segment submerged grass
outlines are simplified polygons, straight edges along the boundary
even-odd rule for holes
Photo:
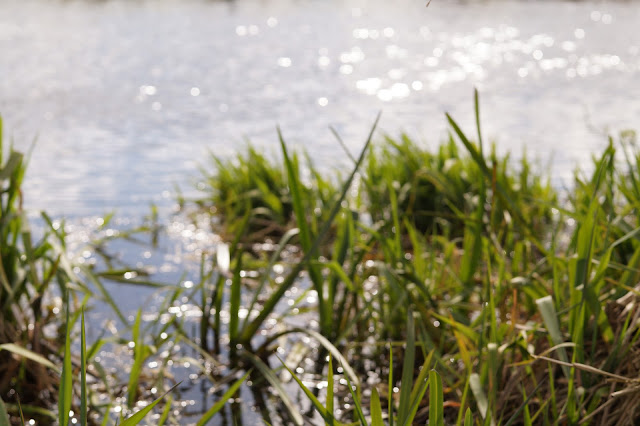
[[[592,171],[576,171],[574,188],[567,194],[559,194],[525,157],[515,167],[509,158],[483,146],[479,105],[476,94],[477,141],[472,141],[448,115],[452,136],[434,153],[422,148],[406,136],[370,148],[375,124],[346,180],[323,178],[308,160],[290,151],[279,131],[282,162],[271,161],[253,148],[231,160],[214,159],[215,169],[204,176],[207,195],[195,203],[225,240],[203,253],[199,280],[188,288],[156,285],[166,293],[161,309],[165,319],[145,324],[140,313],[130,326],[133,366],[128,380],[111,397],[126,399],[131,409],[140,397],[150,399],[142,366],[151,358],[166,362],[187,359],[200,367],[200,377],[222,397],[201,414],[198,424],[205,424],[226,411],[239,424],[243,415],[225,401],[238,400],[249,390],[266,423],[387,424],[527,425],[540,424],[637,424],[640,417],[635,401],[639,390],[640,246],[640,154],[633,133],[627,132],[594,160]],[[31,283],[45,282],[42,267],[31,268],[28,252],[38,253],[23,242],[13,245],[27,251],[27,257],[3,251],[3,267],[19,261]],[[198,329],[191,334],[185,318],[172,314],[185,302],[199,310]],[[197,352],[195,358],[163,347],[170,339]],[[307,404],[298,404],[291,388],[300,389]],[[94,278],[113,277],[123,273],[112,269]],[[279,403],[261,393],[269,387]],[[161,383],[169,372],[163,370],[155,384]],[[60,342],[55,366],[62,363]],[[14,232],[3,240],[19,241]],[[69,403],[62,390],[60,400]]]

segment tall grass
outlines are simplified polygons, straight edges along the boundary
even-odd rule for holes
[[[386,387],[402,389],[426,359],[431,359],[443,384],[443,422],[462,424],[474,417],[486,424],[574,423],[583,418],[610,422],[633,421],[637,415],[620,396],[632,394],[631,384],[609,385],[606,378],[635,375],[623,360],[631,355],[637,340],[634,297],[640,262],[637,215],[638,201],[638,156],[631,132],[625,134],[620,143],[622,162],[613,143],[595,160],[591,176],[577,171],[574,189],[565,200],[550,185],[550,178],[536,171],[525,156],[516,166],[510,159],[482,146],[479,105],[476,98],[477,143],[472,141],[449,115],[453,135],[433,154],[404,136],[398,141],[388,138],[365,157],[356,193],[338,212],[328,241],[319,247],[310,247],[317,231],[310,207],[320,204],[311,191],[302,191],[296,163],[280,136],[284,162],[274,167],[291,197],[291,211],[282,223],[295,230],[283,237],[271,261],[258,268],[260,294],[269,294],[256,313],[240,335],[244,351],[254,351],[268,360],[278,338],[296,333],[286,329],[271,338],[255,338],[268,329],[265,320],[274,316],[274,310],[303,271],[317,297],[317,331],[343,356],[354,375],[372,374],[383,378],[396,364],[407,371],[399,382],[392,379]],[[407,409],[407,397],[400,395],[402,405],[394,409],[390,389],[376,394],[385,404],[378,405],[372,393],[371,406],[356,393],[356,409],[343,419],[353,421],[382,411],[387,422],[402,421]],[[440,418],[439,410],[432,414],[428,402],[421,402],[414,416],[417,422]],[[330,400],[325,403],[311,399],[325,422],[339,421],[330,410]],[[277,258],[288,243],[298,244],[303,253],[298,258]],[[291,273],[276,283],[272,268],[278,262],[288,264]],[[417,351],[414,356],[401,348],[414,331]],[[219,210],[225,223],[252,214],[244,210],[235,217]],[[233,316],[238,310],[237,295],[252,291],[234,289]],[[414,311],[415,327],[406,327],[406,317]],[[233,286],[243,287],[245,279],[234,279]],[[311,248],[321,253],[310,258]],[[296,302],[285,314],[291,317]],[[293,371],[298,364],[285,365]]]
[[[325,178],[288,147],[283,135],[278,131],[282,161],[271,161],[252,148],[232,160],[214,159],[214,170],[205,172],[205,196],[195,203],[226,240],[203,254],[199,280],[191,289],[161,286],[167,294],[162,310],[186,300],[201,310],[197,331],[189,333],[188,324],[176,317],[163,324],[144,324],[139,314],[132,326],[132,370],[125,389],[129,407],[144,394],[142,366],[170,338],[196,351],[205,380],[213,387],[230,386],[198,422],[209,423],[229,399],[236,399],[249,387],[266,422],[292,423],[428,424],[636,424],[640,416],[636,409],[638,336],[640,260],[640,177],[640,153],[632,133],[625,132],[618,143],[612,139],[590,169],[576,172],[573,190],[565,195],[550,187],[550,178],[531,164],[526,156],[517,164],[483,143],[479,105],[475,94],[476,141],[469,137],[452,117],[447,115],[452,134],[436,152],[427,151],[406,136],[371,147],[375,124],[346,179]],[[316,413],[303,410],[292,394],[290,379]],[[262,390],[277,395],[279,409],[261,399]],[[182,357],[179,352],[164,359]]]
[[[45,228],[44,235],[36,239],[32,234],[28,218],[22,207],[21,184],[25,174],[25,158],[23,154],[10,149],[6,161],[2,137],[2,123],[0,119],[0,304],[1,310],[0,323],[0,398],[6,401],[15,401],[15,395],[19,395],[24,412],[41,412],[46,417],[52,413],[38,409],[55,401],[59,382],[54,365],[62,358],[61,351],[66,331],[64,324],[59,321],[59,317],[67,308],[55,304],[50,290],[55,289],[60,294],[65,294],[69,288],[80,292],[88,292],[86,287],[70,268],[65,257],[61,232],[51,227]],[[11,404],[9,409],[15,413]]]

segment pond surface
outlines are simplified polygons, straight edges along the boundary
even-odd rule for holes
[[[521,153],[523,147],[546,163],[552,158],[552,168],[560,180],[606,143],[605,132],[640,127],[640,9],[638,2],[465,2],[409,0],[257,1],[221,2],[190,0],[110,1],[106,2],[68,1],[4,0],[0,9],[0,106],[6,133],[18,149],[27,150],[36,137],[25,189],[27,206],[73,217],[101,214],[114,209],[126,215],[144,214],[150,202],[169,206],[175,184],[189,194],[198,175],[198,164],[207,165],[208,150],[223,157],[243,148],[246,138],[269,151],[277,152],[276,124],[280,126],[288,142],[306,148],[321,167],[334,168],[349,164],[327,127],[334,126],[355,152],[360,148],[378,111],[382,111],[381,131],[396,137],[401,131],[434,146],[446,136],[445,110],[451,113],[472,133],[473,87],[480,88],[484,134],[498,142],[499,149]]]

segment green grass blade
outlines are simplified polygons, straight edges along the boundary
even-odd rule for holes
[[[394,385],[393,387],[394,382],[393,375],[393,347],[394,346],[390,345],[389,352],[389,366],[388,389],[388,408],[389,422],[389,426],[394,426],[394,402],[393,393]]]
[[[0,351],[4,350],[8,351],[25,358],[29,359],[49,368],[57,373],[61,374],[61,370],[55,365],[50,361],[42,356],[30,350],[13,343],[8,343],[0,345]]]
[[[229,337],[232,344],[236,341],[238,331],[239,317],[239,312],[241,300],[241,290],[242,282],[241,278],[242,264],[242,252],[237,257],[236,268],[235,266],[233,277],[231,281],[231,285],[229,315]]]
[[[163,426],[168,418],[169,415],[172,407],[173,397],[170,395],[164,407],[159,420],[158,421],[158,426]]]
[[[470,408],[467,408],[465,415],[464,422],[464,426],[473,426],[473,419],[472,415],[471,410]]]
[[[478,137],[479,151],[480,155],[483,156],[483,144],[481,128],[480,114],[479,99],[479,93],[476,87],[474,90],[474,108],[476,124],[477,133]]]
[[[400,424],[404,424],[409,416],[411,400],[411,394],[413,381],[415,354],[415,329],[413,315],[410,311],[407,315],[407,339],[403,362],[402,379],[401,383],[399,407],[398,410],[398,421]]]
[[[358,385],[359,385],[360,381],[357,375],[337,348],[326,338],[319,333],[313,330],[309,329],[297,328],[293,328],[290,332],[298,332],[306,334],[312,337],[318,341],[324,348],[328,350],[335,359],[337,359],[340,364],[344,370],[347,376],[349,376],[352,381]]]
[[[301,184],[298,178],[299,176],[299,172],[296,168],[290,157],[280,129],[278,126],[277,132],[286,167],[289,186],[293,203],[293,207],[296,218],[297,225],[300,230],[300,241],[304,250],[307,251],[311,248],[312,243],[311,236],[311,230],[307,221],[305,214],[303,203],[304,196],[301,189]]]
[[[86,353],[85,321],[84,316],[84,309],[82,309],[81,314],[81,369],[80,373],[81,385],[81,400],[80,423],[81,426],[87,426],[87,407],[88,403],[87,394],[86,369],[87,362]]]
[[[379,394],[375,386],[372,390],[371,403],[370,409],[371,415],[371,426],[383,426],[384,424]]]
[[[71,350],[71,324],[69,320],[69,313],[70,309],[69,304],[69,296],[67,290],[65,306],[66,304],[66,328],[65,349],[59,392],[58,410],[59,422],[59,426],[67,426],[69,421],[69,416],[72,400],[72,373]]]
[[[20,416],[20,418],[22,426],[24,426],[26,425],[24,417],[23,409],[21,404],[20,401],[19,396],[17,401],[18,403],[18,408]]]
[[[135,320],[132,332],[133,333],[134,353],[134,362],[129,377],[127,393],[127,403],[130,408],[134,406],[136,401],[138,388],[138,383],[140,375],[142,372],[142,367],[144,355],[143,339],[140,333],[141,313],[141,309],[139,309]]]
[[[362,426],[368,426],[362,407],[361,401],[360,394],[358,387],[353,385],[350,380],[348,375],[344,375],[347,382],[347,386],[352,397],[358,418]]]
[[[417,391],[415,399],[412,400],[409,412],[405,419],[404,426],[411,426],[414,422],[414,418],[416,414],[420,404],[429,385],[429,381],[425,379],[421,381],[416,381],[413,389]]]
[[[527,405],[529,402],[534,396],[538,390],[542,385],[545,381],[545,379],[544,379],[540,381],[536,387],[529,395],[516,411],[515,411],[511,417],[504,426],[510,426],[516,421],[518,416]],[[523,391],[524,393],[524,388]]]
[[[260,373],[273,387],[284,405],[287,409],[292,418],[293,422],[297,425],[302,425],[304,421],[298,409],[294,405],[289,396],[287,391],[283,386],[281,382],[270,367],[263,362],[260,358],[255,355],[250,353],[246,353],[245,356],[256,368]],[[325,410],[323,406],[321,410]]]
[[[443,414],[444,406],[442,381],[440,375],[435,370],[431,370],[429,374],[429,386],[430,390],[429,409],[429,425],[444,426]]]
[[[329,359],[327,381],[327,389],[326,406],[326,410],[329,415],[332,419],[334,415],[334,384],[333,361],[333,357],[329,354]]]
[[[235,382],[229,388],[223,395],[200,419],[197,423],[197,426],[201,426],[206,424],[217,412],[221,410],[228,400],[237,392],[240,387],[245,381],[252,371],[250,370],[241,378]]]
[[[328,413],[326,409],[323,405],[315,396],[302,382],[292,370],[280,359],[280,361],[283,365],[286,368],[302,390],[309,399],[312,404],[327,424],[336,424],[336,422],[332,415]]]
[[[179,382],[161,396],[155,400],[150,404],[144,408],[123,421],[119,426],[134,426],[139,424],[148,414],[165,396],[171,392],[178,386],[183,382]]]

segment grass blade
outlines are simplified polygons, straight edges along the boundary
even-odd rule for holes
[[[229,316],[229,337],[231,342],[235,342],[237,337],[239,320],[239,312],[241,300],[241,292],[242,282],[241,278],[242,264],[242,254],[240,253],[237,258],[236,266],[234,269],[233,277],[231,281]]]
[[[359,389],[357,386],[352,385],[348,375],[344,375],[347,382],[347,386],[352,397],[357,414],[362,426],[368,426],[362,407]],[[343,368],[344,370],[344,365]]]
[[[560,345],[564,342],[558,321],[557,313],[551,295],[536,300],[536,303],[543,318],[543,320],[551,339],[555,346]],[[569,361],[568,356],[564,347],[560,347],[557,351],[562,362],[568,363]],[[568,367],[562,366],[565,375],[569,380],[570,376],[570,372]]]
[[[297,425],[302,425],[304,421],[297,408],[293,404],[286,390],[283,386],[281,382],[276,376],[273,370],[258,357],[255,355],[250,353],[246,353],[245,356],[256,368],[267,381],[272,385],[291,416],[293,421]],[[323,406],[321,410],[325,410]]]
[[[72,398],[72,373],[71,350],[71,339],[70,335],[71,331],[71,324],[69,320],[69,296],[67,291],[66,298],[66,330],[65,349],[59,392],[58,410],[59,422],[59,426],[67,426],[69,421],[69,413],[71,408]]]
[[[429,402],[429,425],[444,426],[443,414],[444,406],[442,381],[440,375],[435,370],[431,370],[429,374],[430,399]]]
[[[330,415],[323,405],[315,396],[302,382],[292,370],[280,359],[280,361],[283,365],[289,372],[294,379],[309,399],[312,404],[327,424],[336,424],[335,420],[331,414]]]
[[[183,382],[179,382],[161,396],[155,400],[150,404],[144,408],[123,421],[119,426],[135,426],[143,420],[146,416],[165,396],[171,392],[178,386]]]
[[[407,316],[407,336],[406,347],[404,355],[401,386],[400,393],[400,399],[398,411],[398,422],[404,425],[409,416],[411,400],[411,396],[415,356],[415,329],[413,315],[410,310]]]
[[[327,386],[326,409],[328,414],[333,418],[334,414],[334,381],[333,364],[333,360],[332,362],[333,356],[329,355]]]
[[[130,374],[128,383],[127,400],[128,405],[130,408],[134,406],[137,397],[138,383],[142,368],[144,353],[143,340],[140,334],[141,313],[141,309],[139,309],[134,323],[133,330],[134,356],[134,362]]]
[[[197,423],[197,426],[201,426],[206,424],[226,403],[238,390],[245,381],[252,371],[250,370],[241,378],[235,382],[229,388],[223,395],[200,419]]]
[[[389,422],[389,426],[394,426],[394,402],[393,393],[394,385],[393,387],[394,382],[393,377],[393,347],[394,346],[390,345],[389,352],[389,366],[388,389],[388,408]]]
[[[0,344],[0,351],[5,350],[11,352],[15,354],[39,363],[47,367],[60,374],[61,374],[61,370],[55,365],[50,361],[42,356],[30,350],[13,343]]]
[[[370,409],[371,413],[371,426],[383,426],[384,424],[379,394],[376,387],[372,388],[371,405]]]
[[[81,314],[81,370],[80,374],[81,384],[81,401],[80,424],[82,426],[87,426],[87,406],[88,402],[87,395],[86,368],[87,363],[86,352],[85,322],[84,315],[84,309],[82,309]]]
[[[464,426],[473,426],[473,421],[472,414],[470,408],[467,408],[465,415],[464,424]]]

